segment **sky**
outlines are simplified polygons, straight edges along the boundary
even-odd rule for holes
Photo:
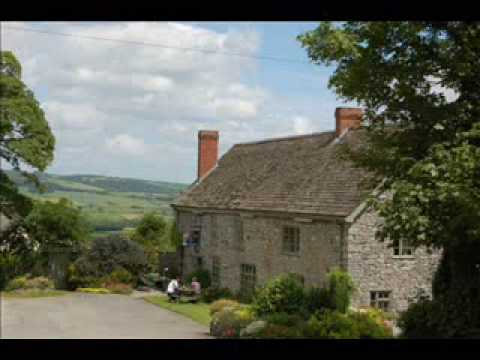
[[[306,134],[313,132],[333,130],[335,107],[355,105],[342,102],[328,86],[328,80],[335,68],[310,63],[305,50],[296,39],[297,35],[316,28],[317,23],[300,22],[271,22],[267,23],[235,22],[222,23],[196,22],[179,23],[169,22],[2,22],[2,50],[12,50],[23,66],[22,79],[38,99],[56,138],[55,160],[45,171],[57,174],[92,174],[189,183],[195,181],[197,161],[197,131],[203,129],[220,131],[220,157],[236,143],[282,136]],[[88,39],[81,36],[129,41],[125,42]],[[32,30],[69,34],[59,35],[24,30]],[[189,51],[184,48],[207,50],[215,52]],[[262,57],[272,57],[278,60],[269,60]]]

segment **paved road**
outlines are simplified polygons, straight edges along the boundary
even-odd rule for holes
[[[208,338],[208,328],[196,323],[185,317],[146,302],[142,299],[121,295],[104,295],[73,293],[64,296],[32,299],[1,299],[0,319],[1,333],[1,338],[35,338],[90,339],[133,338],[178,339],[201,339]]]

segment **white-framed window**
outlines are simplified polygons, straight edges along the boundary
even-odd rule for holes
[[[254,294],[256,284],[256,266],[252,264],[241,264],[240,271],[240,289],[241,293],[244,297],[248,297]]]
[[[391,291],[370,291],[370,306],[373,307],[378,308],[384,311],[388,311],[390,307],[391,297]]]
[[[414,248],[411,244],[410,241],[402,240],[396,240],[394,241],[393,242],[393,254],[394,256],[405,257],[410,257],[414,256]]]
[[[284,253],[293,254],[298,254],[300,250],[300,231],[299,227],[293,226],[285,226],[283,229],[283,237],[282,248]]]

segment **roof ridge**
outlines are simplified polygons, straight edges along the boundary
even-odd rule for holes
[[[293,140],[299,139],[319,136],[322,135],[333,134],[336,132],[333,130],[329,131],[319,132],[314,132],[307,134],[278,137],[270,138],[259,140],[247,142],[237,143],[234,145],[253,145],[258,144],[275,142]]]

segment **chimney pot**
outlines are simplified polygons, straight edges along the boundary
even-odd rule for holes
[[[336,127],[336,136],[338,137],[342,135],[347,129],[355,129],[360,127],[363,115],[363,110],[360,108],[349,108],[339,107],[335,109]]]
[[[198,151],[197,180],[199,180],[203,177],[212,169],[216,166],[218,157],[219,132],[211,130],[200,130],[198,133]]]

